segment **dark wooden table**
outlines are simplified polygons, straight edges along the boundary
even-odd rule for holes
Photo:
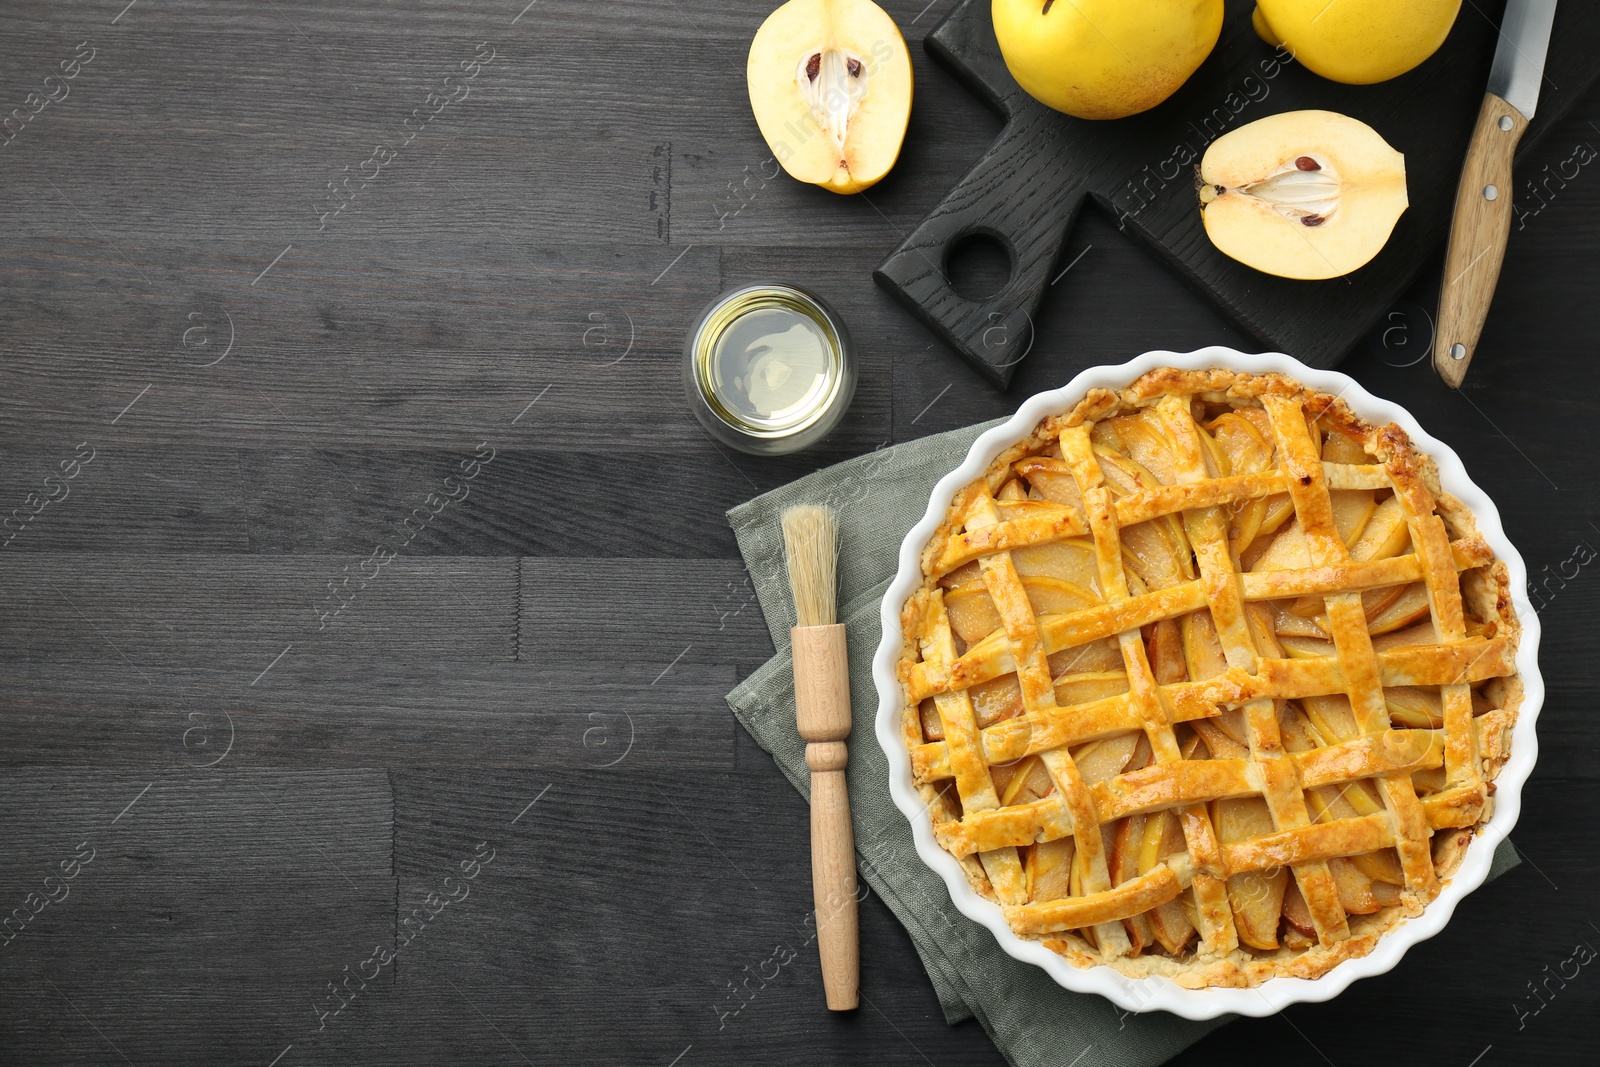
[[[871,284],[868,272],[983,150],[996,122],[920,49],[946,0],[894,0],[918,70],[916,109],[898,170],[864,197],[840,198],[772,175],[744,93],[743,53],[768,4],[445,0],[398,5],[315,0],[30,2],[0,11],[0,88],[10,121],[0,159],[6,218],[0,237],[0,504],[16,516],[1,535],[0,707],[3,711],[0,1063],[53,1064],[1000,1063],[976,1024],[946,1028],[907,937],[876,899],[863,906],[865,1007],[845,1018],[823,1012],[814,952],[802,949],[809,898],[804,805],[730,718],[721,696],[772,652],[722,513],[730,505],[847,455],[998,415],[1088,364],[1216,342],[1252,347],[1100,215],[1085,216],[1012,393],[984,386]],[[1514,840],[1528,863],[1465,901],[1447,931],[1332,1003],[1229,1026],[1179,1060],[1228,1063],[1241,1042],[1295,1062],[1568,1063],[1592,1056],[1600,977],[1570,959],[1600,942],[1596,903],[1596,573],[1596,351],[1600,238],[1600,96],[1591,93],[1518,172],[1519,219],[1488,331],[1464,393],[1446,392],[1427,369],[1417,309],[1348,360],[1348,371],[1460,450],[1536,574],[1546,576],[1542,757]],[[761,276],[812,286],[845,314],[864,353],[861,386],[848,422],[823,450],[783,461],[751,460],[714,448],[681,403],[678,363],[685,324],[719,290]],[[1114,1044],[1080,1061],[1118,1063]]]

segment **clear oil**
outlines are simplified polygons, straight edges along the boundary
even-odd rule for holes
[[[802,432],[827,414],[834,404],[848,401],[840,336],[826,315],[800,293],[780,287],[753,287],[733,294],[708,313],[693,344],[695,378],[709,408],[733,430],[768,440]]]

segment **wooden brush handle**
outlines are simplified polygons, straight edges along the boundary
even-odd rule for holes
[[[794,666],[798,732],[808,742],[806,757],[811,774],[811,833],[813,885],[817,933],[827,1007],[838,1012],[858,1007],[859,957],[856,865],[845,771],[849,756],[846,742],[852,726],[845,627],[841,624],[793,628],[791,632]]]
[[[1529,121],[1499,96],[1487,92],[1473,132],[1458,187],[1442,283],[1433,360],[1436,372],[1452,388],[1460,388],[1480,336],[1498,280],[1513,214],[1513,154]]]

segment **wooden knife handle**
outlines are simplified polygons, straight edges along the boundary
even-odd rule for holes
[[[845,628],[841,623],[823,626],[797,627],[791,631],[799,734],[808,741],[806,757],[811,774],[811,835],[813,886],[817,934],[827,1007],[838,1012],[858,1007],[859,947],[855,853],[845,772],[849,755],[846,742],[852,726]]]
[[[1444,268],[1433,355],[1434,370],[1451,388],[1459,388],[1475,351],[1498,280],[1513,213],[1513,155],[1529,120],[1494,93],[1486,93],[1469,145],[1457,191],[1452,228]]]

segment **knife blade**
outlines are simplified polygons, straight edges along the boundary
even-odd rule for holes
[[[1460,387],[1477,345],[1498,279],[1513,213],[1512,164],[1516,147],[1537,107],[1557,0],[1508,0],[1485,94],[1463,164],[1442,281],[1433,360],[1436,372],[1452,389]]]
[[[1557,0],[1508,0],[1500,31],[1500,36],[1486,89],[1508,103],[1529,120],[1534,117],[1539,95]]]

